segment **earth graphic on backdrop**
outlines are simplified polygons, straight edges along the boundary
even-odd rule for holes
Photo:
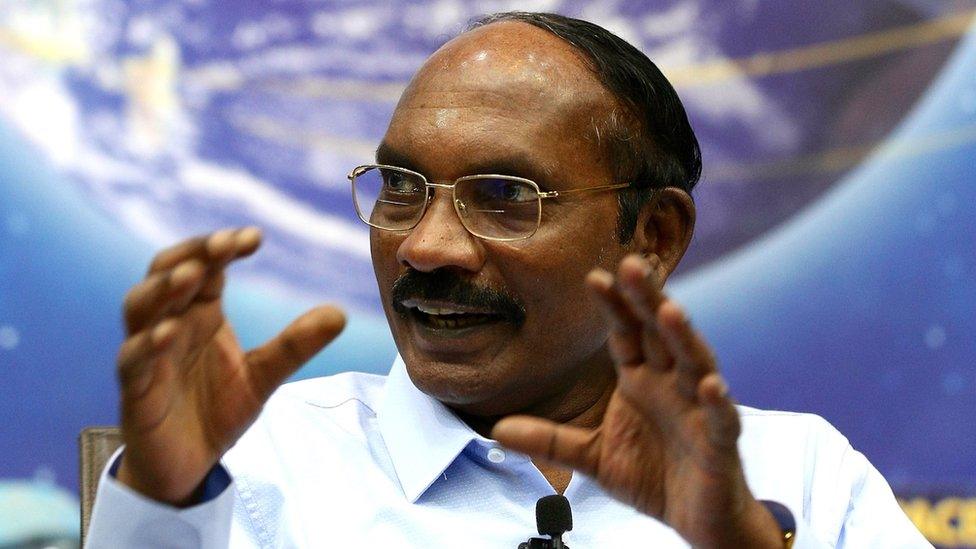
[[[202,0],[4,0],[0,20],[0,122],[14,126],[109,217],[156,248],[222,226],[257,224],[265,229],[267,246],[245,269],[246,277],[282,292],[333,299],[366,309],[376,309],[366,230],[355,218],[345,176],[353,166],[370,161],[404,83],[431,52],[478,14],[514,8],[511,2],[403,1],[393,10],[387,2],[305,1],[231,3]],[[822,194],[891,130],[935,76],[969,19],[949,12],[951,3],[901,0],[790,2],[696,0],[641,3],[548,0],[518,3],[518,8],[557,11],[601,23],[649,53],[676,84],[702,141],[706,170],[697,199],[704,211],[686,269],[714,260],[776,226]]]

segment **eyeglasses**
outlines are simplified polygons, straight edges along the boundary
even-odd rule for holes
[[[351,181],[353,198],[358,215],[363,222],[378,229],[390,231],[406,231],[416,228],[433,198],[432,188],[451,189],[454,207],[464,227],[474,236],[491,241],[515,241],[527,239],[537,231],[541,223],[541,199],[554,198],[576,193],[626,188],[631,184],[604,185],[586,188],[544,192],[531,180],[515,176],[499,175],[471,175],[458,178],[452,183],[431,183],[421,174],[407,169],[385,165],[363,165],[353,169],[347,177]]]

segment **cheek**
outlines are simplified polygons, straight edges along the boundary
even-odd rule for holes
[[[563,241],[551,243],[544,252],[525,255],[519,262],[525,275],[515,289],[522,298],[527,310],[527,326],[539,337],[551,338],[557,333],[559,339],[584,338],[602,333],[605,323],[595,302],[590,296],[584,284],[585,277],[594,267],[605,266],[617,252],[612,246]]]
[[[403,238],[391,233],[382,233],[375,229],[370,232],[370,249],[372,262],[380,293],[384,298],[384,305],[392,284],[399,272],[399,265],[396,258],[397,249]]]

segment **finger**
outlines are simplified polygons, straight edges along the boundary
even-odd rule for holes
[[[345,325],[345,316],[339,309],[329,306],[323,306],[309,311],[293,322],[279,334],[262,346],[247,353],[246,360],[249,365],[256,393],[262,400],[266,398],[289,376],[317,353],[340,333]]]
[[[197,259],[190,259],[179,264],[172,270],[155,273],[129,291],[124,301],[123,313],[128,333],[133,334],[148,326],[156,323],[171,312],[181,310],[191,301],[203,282],[206,271],[204,264]]]
[[[672,357],[662,341],[658,328],[656,314],[658,308],[665,298],[660,290],[654,268],[647,260],[635,255],[630,255],[621,262],[618,271],[618,279],[625,302],[635,317],[641,321],[642,347],[645,357],[645,363],[650,367],[661,370],[669,369],[673,362]]]
[[[232,242],[233,229],[224,229],[211,234],[192,238],[179,243],[158,253],[150,263],[147,275],[149,275],[171,269],[183,261],[195,258],[204,261],[209,260],[208,247],[216,251],[227,252]]]
[[[608,340],[609,350],[614,361],[617,366],[631,365],[636,366],[643,362],[643,353],[641,347],[641,323],[632,313],[617,289],[614,285],[613,275],[602,269],[595,269],[587,275],[585,282],[610,326],[610,335]]]
[[[702,378],[697,387],[697,397],[705,411],[708,440],[713,446],[727,450],[735,448],[741,429],[741,425],[737,411],[728,393],[728,386],[718,373],[712,373]]]
[[[196,301],[205,302],[219,299],[222,295],[226,280],[226,272],[222,269],[207,276],[199,290],[193,298]]]
[[[587,475],[594,475],[597,470],[599,458],[595,442],[597,435],[595,431],[575,427],[532,416],[510,416],[499,421],[492,430],[491,437],[504,446],[527,455],[534,459],[541,460],[571,468]]]
[[[209,271],[210,275],[205,282],[195,299],[199,301],[211,301],[220,298],[225,284],[226,277],[224,269],[228,263],[251,255],[261,246],[262,236],[261,230],[253,226],[232,232],[229,248],[219,239],[208,242],[207,255],[213,259]]]
[[[657,323],[668,351],[674,358],[678,375],[677,380],[677,388],[685,398],[695,399],[700,379],[716,370],[715,360],[711,350],[704,340],[691,325],[682,309],[674,301],[666,300],[659,308],[657,315]]]
[[[192,239],[159,254],[150,269],[150,274],[146,280],[132,289],[125,299],[124,316],[128,333],[134,333],[168,315],[184,309],[193,301],[211,301],[220,298],[225,282],[224,268],[228,262],[252,254],[260,246],[261,232],[253,227],[239,230],[223,230],[205,238]],[[186,258],[168,270],[159,270],[165,265],[169,265],[176,256]]]
[[[189,259],[198,259],[210,266],[224,264],[230,260],[249,255],[259,247],[261,239],[261,231],[254,226],[241,229],[224,229],[208,235],[192,238],[182,242],[157,254],[150,265],[148,274],[159,272],[171,269],[180,263]]]
[[[167,320],[152,328],[144,330],[126,340],[120,348],[117,360],[117,376],[123,396],[137,398],[143,394],[152,380],[152,365],[155,359],[165,354],[177,336],[178,323],[174,320]]]

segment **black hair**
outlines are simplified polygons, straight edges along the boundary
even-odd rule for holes
[[[682,104],[671,84],[652,61],[637,48],[599,25],[558,14],[515,11],[492,14],[477,19],[468,26],[468,30],[501,21],[519,21],[546,30],[564,40],[581,53],[598,79],[616,98],[623,110],[622,117],[614,107],[602,123],[598,122],[594,129],[596,140],[602,144],[605,140],[617,182],[633,182],[633,187],[619,192],[618,238],[624,243],[629,242],[635,233],[639,211],[658,189],[676,187],[690,194],[701,175],[701,154],[699,145]]]

